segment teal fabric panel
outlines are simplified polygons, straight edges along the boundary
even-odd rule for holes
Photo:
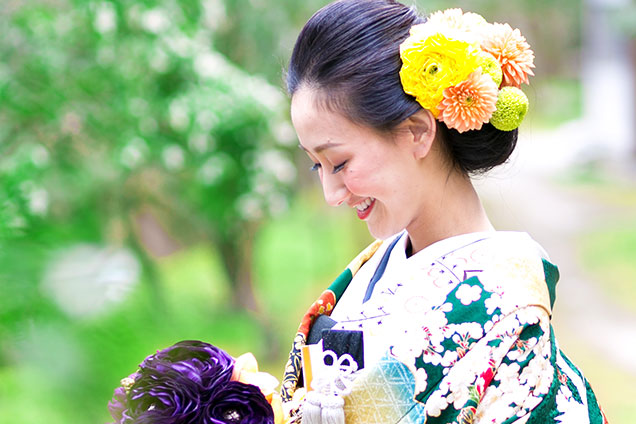
[[[560,277],[560,274],[557,266],[544,259],[542,259],[546,283],[548,287],[550,299],[551,309],[553,309],[556,298],[556,286],[558,281]]]
[[[338,301],[348,286],[352,279],[353,275],[350,269],[347,268],[333,281],[329,288],[335,295],[337,301]]]

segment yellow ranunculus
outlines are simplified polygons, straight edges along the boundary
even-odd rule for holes
[[[433,113],[436,118],[439,113],[437,106],[443,99],[443,93],[446,88],[454,86],[463,81],[481,65],[479,44],[465,40],[462,36],[454,37],[449,37],[439,32],[432,34],[425,30],[425,23],[420,30],[412,31],[411,36],[404,41],[400,47],[402,66],[400,73],[401,82],[405,92],[415,97],[419,104]]]

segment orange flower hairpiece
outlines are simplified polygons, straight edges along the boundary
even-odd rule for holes
[[[499,63],[501,67],[503,75],[503,86],[509,86],[520,87],[521,83],[529,84],[529,76],[533,76],[532,68],[534,68],[534,54],[526,40],[518,29],[513,30],[509,24],[502,24],[496,23],[492,25],[487,37],[482,41],[481,48],[495,57]]]
[[[472,129],[481,129],[482,125],[488,122],[493,113],[496,109],[496,104],[498,96],[498,91],[497,87],[490,76],[486,74],[482,75],[481,70],[477,70],[469,75],[467,79],[454,86],[444,89],[444,98],[437,107],[441,112],[439,119],[446,123],[450,127],[454,128],[461,133]]]
[[[514,29],[507,24],[491,24],[478,14],[464,12],[460,9],[450,9],[432,14],[427,22],[411,27],[410,36],[399,46],[402,63],[400,77],[404,92],[415,97],[417,102],[450,128],[462,132],[481,129],[484,123],[489,123],[504,132],[518,128],[528,108],[528,99],[519,88],[522,83],[528,84],[533,72],[534,53],[518,29]],[[500,91],[505,87],[514,87],[514,90]]]

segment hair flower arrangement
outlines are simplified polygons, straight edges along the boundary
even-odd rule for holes
[[[148,357],[139,365],[139,370],[121,381],[121,386],[115,389],[113,398],[107,405],[115,424],[279,424],[284,423],[281,398],[276,392],[278,381],[271,375],[259,372],[255,358],[249,353],[234,359],[224,351],[210,344],[198,341],[181,341]]]
[[[491,24],[476,13],[463,13],[461,9],[449,9],[432,14],[426,23],[412,26],[409,37],[399,46],[402,65],[400,77],[404,91],[415,98],[420,105],[449,127],[461,132],[481,129],[484,123],[490,123],[499,130],[510,131],[519,127],[528,109],[528,99],[520,89],[521,83],[528,84],[533,68],[534,53],[518,29],[513,29],[507,24]]]

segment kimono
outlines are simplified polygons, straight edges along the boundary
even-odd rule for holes
[[[319,315],[330,315],[335,321],[332,331],[361,331],[363,335],[364,368],[356,372],[350,389],[344,396],[344,415],[346,424],[401,423],[571,423],[575,424],[607,422],[589,384],[580,371],[558,347],[550,321],[559,273],[542,248],[525,233],[493,231],[460,235],[438,242],[407,258],[405,252],[409,236],[405,231],[384,241],[377,241],[358,255],[312,306],[302,320],[285,371],[282,388],[283,401],[291,402],[301,374],[302,360],[300,355],[313,324]]]

